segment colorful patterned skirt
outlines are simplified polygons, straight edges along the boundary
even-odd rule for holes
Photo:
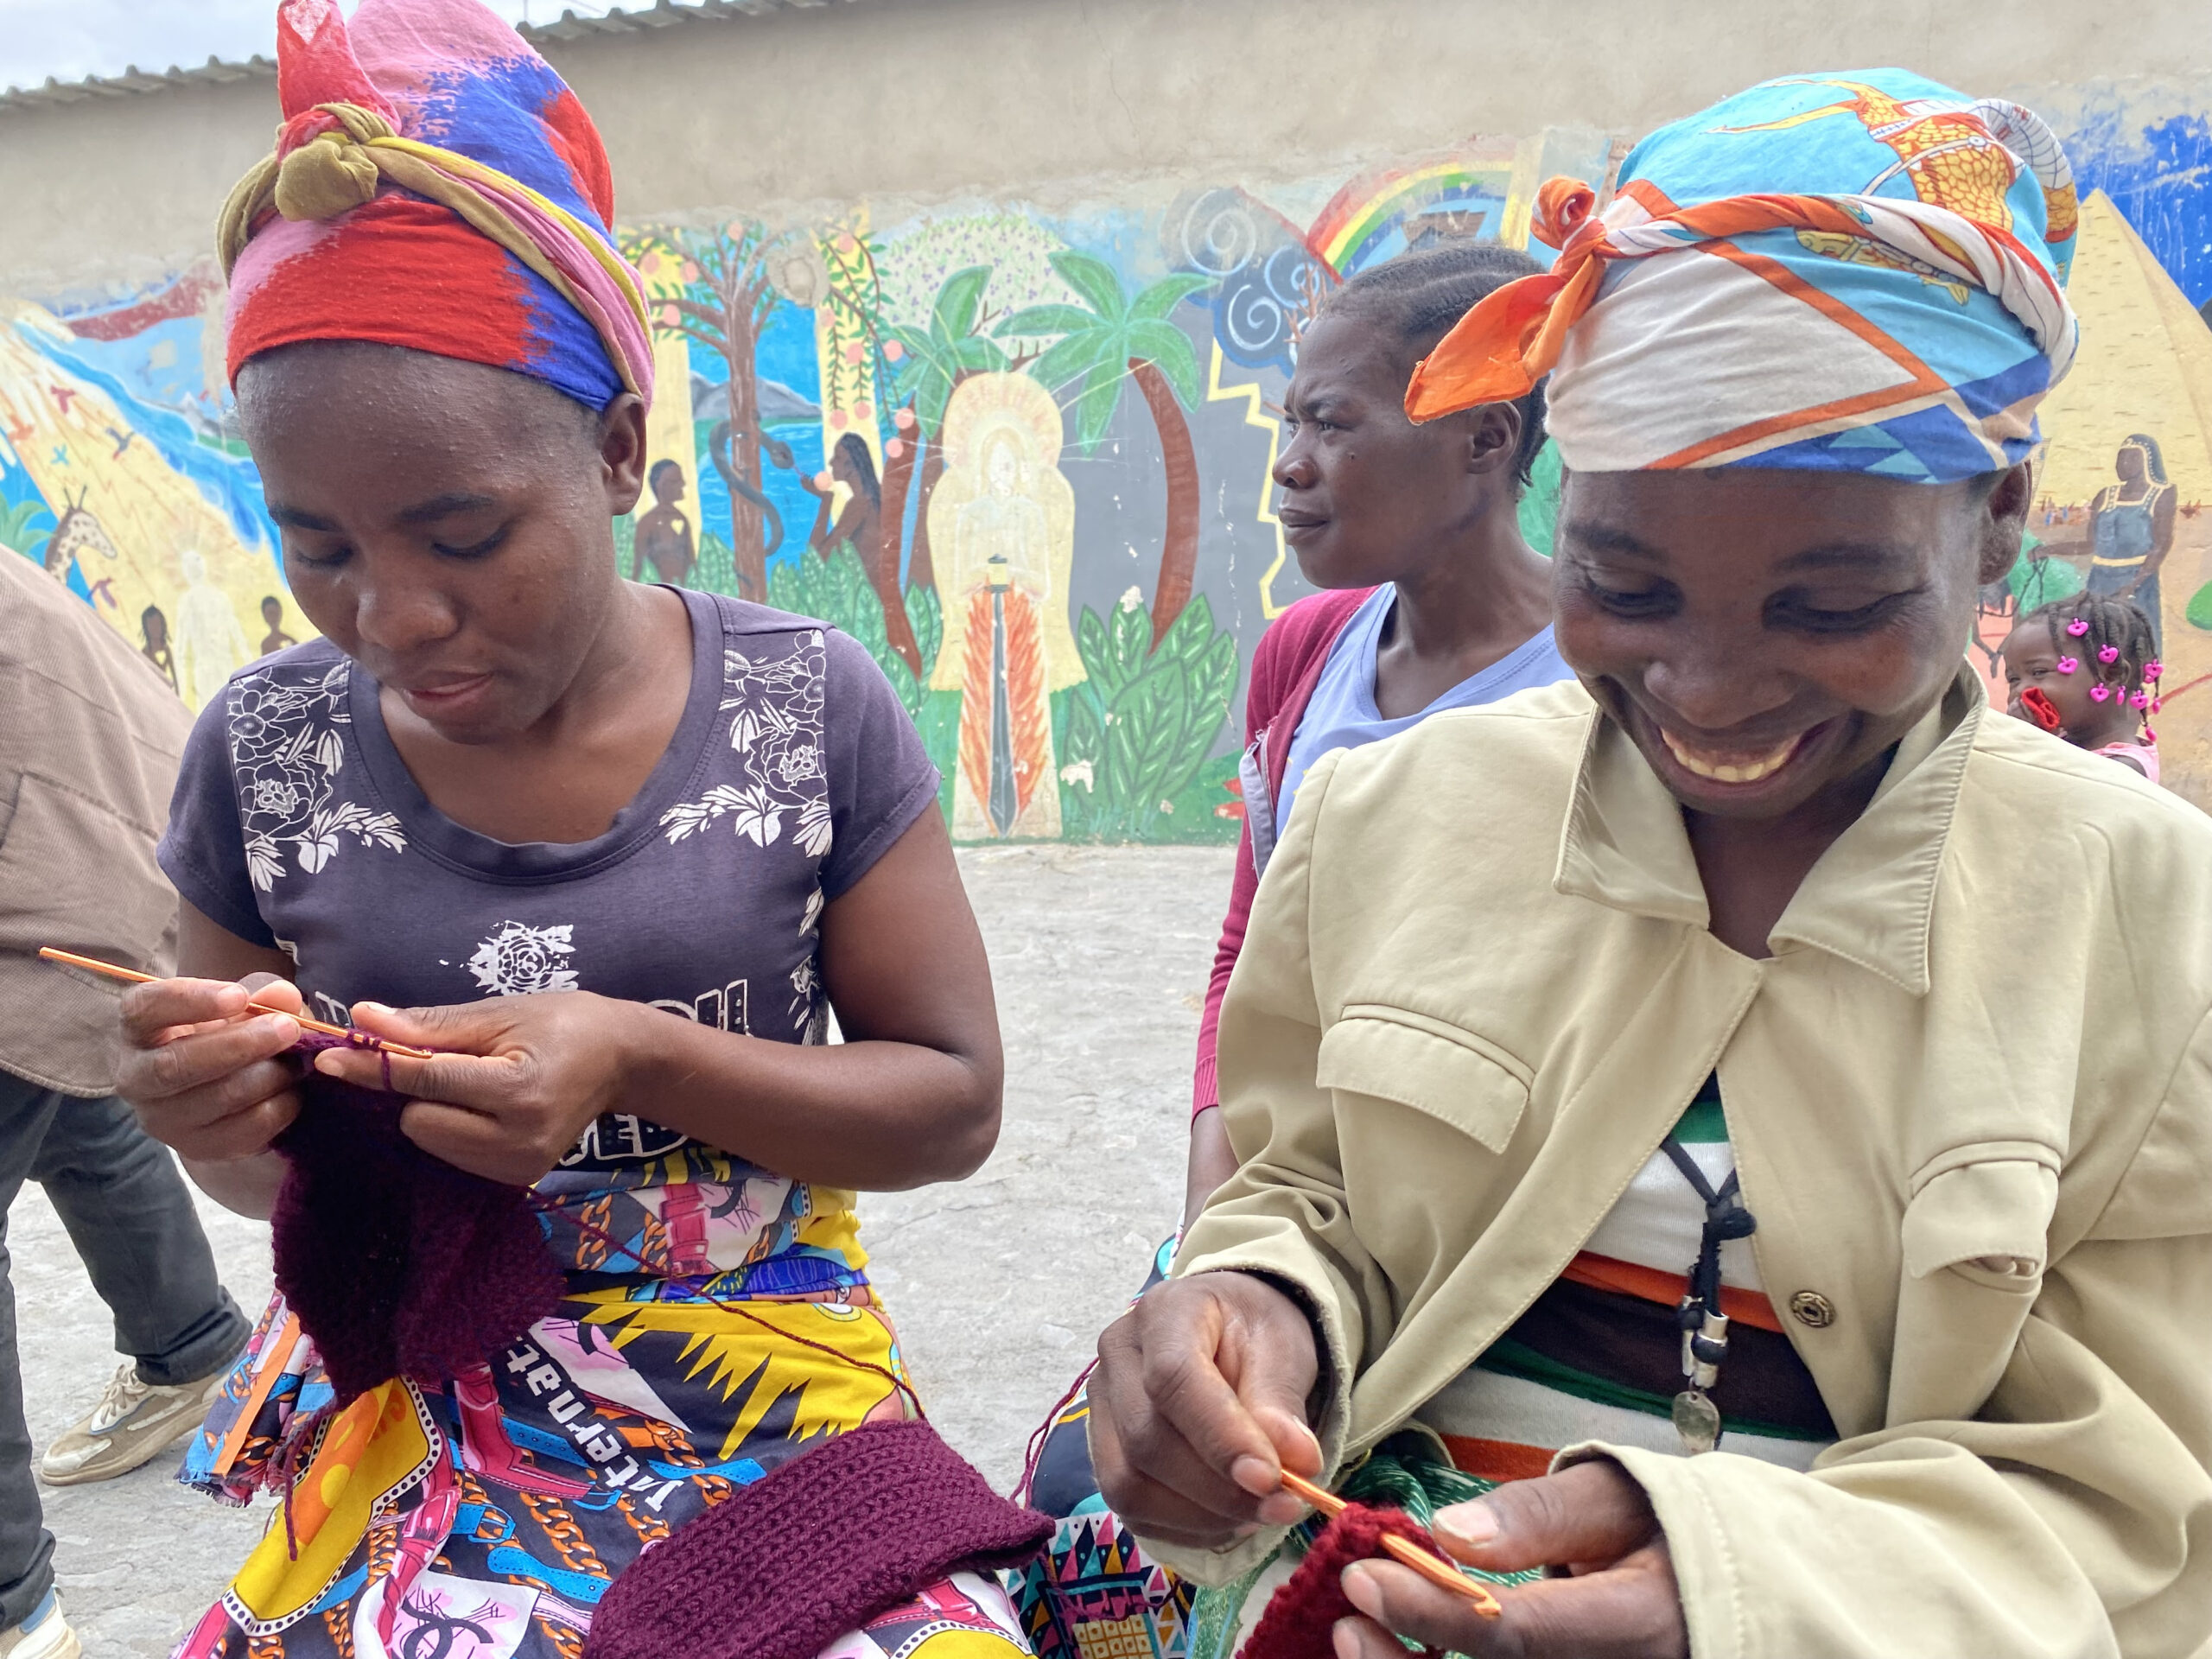
[[[188,1659],[579,1659],[601,1595],[638,1554],[829,1435],[910,1413],[912,1398],[893,1329],[864,1283],[801,1296],[709,1300],[705,1281],[639,1280],[594,1286],[578,1280],[556,1312],[489,1364],[433,1390],[394,1379],[334,1413],[310,1342],[280,1298],[271,1305],[186,1460],[185,1482],[234,1504],[264,1489],[282,1495],[270,1529],[229,1587],[175,1651]],[[960,1573],[832,1644],[836,1659],[1011,1659],[1027,1651],[1009,1602],[996,1583]]]

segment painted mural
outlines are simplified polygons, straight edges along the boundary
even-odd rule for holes
[[[745,596],[828,620],[861,639],[887,673],[944,774],[942,804],[957,840],[1232,841],[1243,814],[1235,772],[1243,671],[1267,622],[1306,591],[1271,512],[1279,404],[1305,321],[1346,276],[1407,249],[1461,238],[1525,245],[1535,187],[1557,172],[1605,179],[1628,148],[1621,135],[1558,128],[1523,139],[1475,139],[1363,176],[1251,189],[1218,181],[1061,214],[984,202],[880,225],[863,207],[824,222],[781,224],[741,214],[626,226],[622,238],[652,289],[658,378],[647,495],[615,531],[623,574]],[[2167,706],[2156,719],[2169,785],[2212,808],[2212,133],[2200,112],[2127,104],[2090,89],[2055,108],[2084,188],[2072,292],[2085,328],[2082,355],[2049,405],[2031,544],[2009,579],[1986,591],[1977,658],[1986,670],[2018,610],[2087,585],[2133,594],[2161,630]],[[305,634],[220,378],[219,284],[203,263],[153,290],[118,298],[0,302],[0,543],[41,563],[143,652],[194,707],[237,666]],[[1522,512],[1532,543],[1548,550],[1558,467],[1547,453]]]

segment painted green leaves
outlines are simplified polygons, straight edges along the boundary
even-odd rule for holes
[[[976,264],[954,272],[941,287],[925,328],[899,325],[888,328],[889,336],[899,340],[906,359],[898,372],[894,390],[896,400],[912,399],[923,435],[933,439],[939,431],[952,391],[964,374],[1002,371],[1009,365],[1004,350],[993,340],[975,332],[982,317],[982,298],[992,275],[992,267]]]
[[[1137,363],[1156,365],[1185,407],[1196,404],[1202,396],[1196,356],[1187,336],[1167,318],[1178,302],[1207,286],[1210,278],[1188,273],[1167,276],[1128,299],[1116,272],[1103,259],[1070,250],[1051,256],[1052,268],[1084,303],[1038,305],[1015,312],[993,331],[997,336],[1026,339],[1058,337],[1029,370],[1041,384],[1054,388],[1082,383],[1072,408],[1077,442],[1086,453],[1094,448],[1111,423],[1127,372]]]
[[[1060,753],[1064,826],[1070,836],[1110,841],[1170,839],[1175,826],[1164,821],[1170,803],[1196,773],[1214,745],[1237,679],[1238,657],[1233,635],[1216,626],[1203,595],[1185,607],[1154,651],[1149,619],[1132,594],[1105,618],[1086,607],[1077,626],[1077,647],[1089,677],[1071,693]]]

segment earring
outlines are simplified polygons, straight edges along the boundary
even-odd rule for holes
[[[2071,637],[2079,638],[2087,634],[2090,625],[2084,620],[2077,618],[2067,624],[2065,631]]]
[[[2097,657],[2101,664],[2109,664],[2116,661],[2120,654],[2119,648],[2115,645],[2108,645],[2098,650]]]
[[[2075,672],[2080,665],[2077,658],[2071,657],[2060,657],[2055,665],[2056,671],[2062,674],[2070,675]]]
[[[2089,690],[2089,695],[2094,701],[2101,702],[2108,699],[2113,694],[2109,688],[2102,684],[2094,684]]]

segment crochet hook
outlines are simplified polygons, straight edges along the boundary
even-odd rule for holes
[[[1479,1581],[1468,1578],[1450,1563],[1402,1537],[1385,1533],[1380,1542],[1393,1557],[1438,1586],[1473,1601],[1478,1615],[1496,1619],[1503,1611],[1492,1592]],[[1333,1518],[1347,1507],[1346,1500],[1285,1469],[1281,1477],[1282,1486],[1327,1517]]]
[[[350,1045],[418,1059],[434,1058],[431,1052],[377,1038],[373,1034],[324,1022],[305,1015],[251,1001],[247,1008],[258,1013],[284,1014],[307,1030],[343,1039]],[[59,964],[73,967],[135,983],[154,983],[159,976],[50,947],[42,947],[38,953],[42,959]]]

